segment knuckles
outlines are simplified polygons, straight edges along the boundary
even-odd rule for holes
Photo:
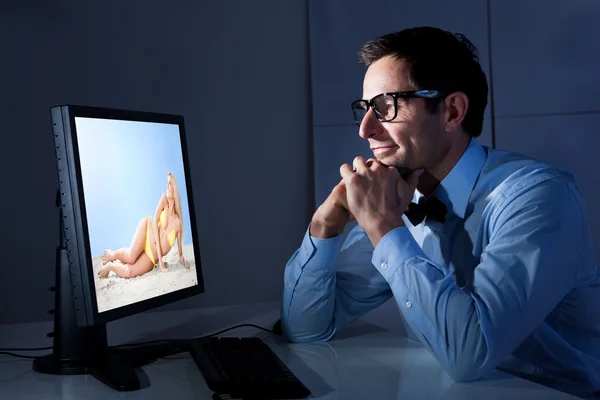
[[[360,175],[356,174],[352,174],[348,179],[348,183],[351,185],[353,185],[357,183],[360,179]]]
[[[395,174],[399,174],[396,168],[384,166],[376,158],[370,158],[366,160],[361,156],[356,156],[353,161],[352,165],[346,164],[342,164],[340,167],[340,172],[343,176],[346,169],[353,172],[349,174],[345,180],[350,184],[354,184],[358,182],[363,175],[367,177],[380,176],[378,177],[383,178],[387,175],[392,176]],[[367,169],[362,169],[363,173],[356,173],[358,164],[364,164]]]

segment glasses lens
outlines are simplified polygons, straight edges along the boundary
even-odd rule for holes
[[[373,98],[373,106],[376,113],[379,117],[386,121],[392,120],[395,116],[396,111],[395,108],[395,99],[390,95],[381,95]]]
[[[355,122],[359,127],[367,111],[367,105],[365,101],[356,101],[352,106]]]

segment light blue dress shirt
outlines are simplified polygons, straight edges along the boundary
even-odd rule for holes
[[[488,148],[473,138],[463,156],[433,194],[446,204],[449,210],[444,224],[427,219],[415,227],[404,216],[405,226],[389,231],[374,248],[365,232],[357,225],[343,241],[343,235],[326,239],[311,238],[308,228],[301,245],[286,264],[281,319],[284,333],[291,342],[328,340],[349,323],[384,303],[393,296],[412,335],[430,350],[450,377],[456,380],[473,380],[486,377],[495,367],[581,396],[600,389],[600,271],[597,265],[585,207],[572,175],[515,153]],[[417,191],[413,200],[417,201],[422,195]]]

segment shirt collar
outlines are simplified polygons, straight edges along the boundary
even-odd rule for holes
[[[450,172],[442,181],[435,190],[433,195],[443,202],[452,212],[461,218],[464,218],[469,199],[474,186],[487,157],[486,152],[479,143],[476,138],[471,138],[470,142],[465,152]],[[422,196],[417,190],[415,193],[415,202]]]

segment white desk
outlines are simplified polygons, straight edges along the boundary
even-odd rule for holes
[[[575,397],[500,372],[491,380],[469,383],[455,383],[445,375],[433,357],[416,342],[400,337],[370,323],[359,321],[340,333],[339,337],[327,343],[311,344],[287,344],[279,337],[262,331],[245,328],[231,332],[227,336],[257,336],[263,338],[312,392],[312,399],[426,399],[430,400],[497,399],[574,399]],[[187,354],[181,354],[178,359],[161,360],[143,368],[152,386],[133,392],[117,392],[105,386],[91,376],[53,376],[40,374],[32,370],[30,361],[0,356],[0,399],[38,400],[45,399],[125,399],[164,400],[211,399],[211,394],[195,364]],[[133,340],[138,341],[168,338],[182,338],[201,335],[241,323],[253,323],[270,328],[277,317],[277,305],[263,304],[244,307],[229,307],[207,310],[193,310],[149,313],[113,323],[108,327],[110,344]],[[0,347],[37,347],[51,344],[44,334],[52,327],[46,323],[0,327]]]

